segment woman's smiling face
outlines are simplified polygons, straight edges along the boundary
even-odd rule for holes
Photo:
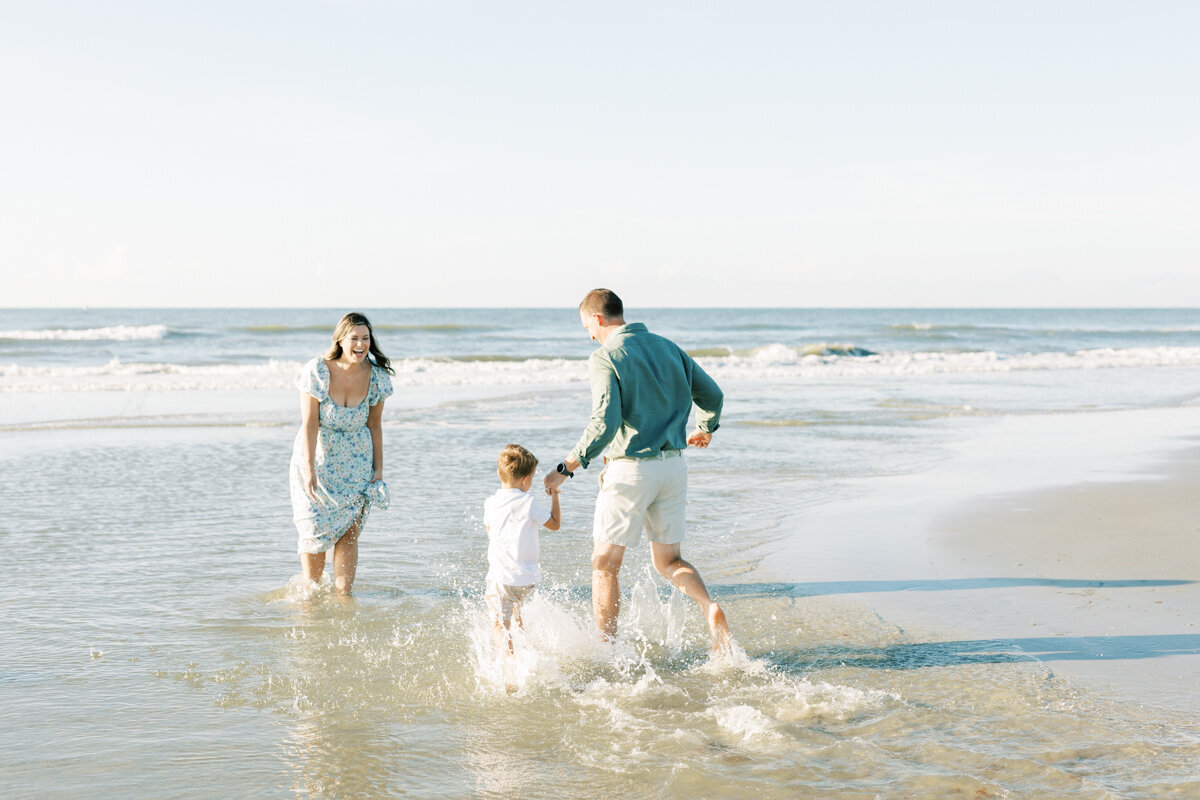
[[[359,363],[366,359],[370,348],[370,333],[368,327],[364,325],[357,325],[339,342],[342,349],[342,357],[355,363]]]

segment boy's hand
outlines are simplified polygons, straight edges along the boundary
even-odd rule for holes
[[[561,495],[561,486],[555,486],[553,487],[547,487],[547,494],[553,496],[557,495]]]

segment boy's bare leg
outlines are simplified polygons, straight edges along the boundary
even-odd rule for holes
[[[695,567],[681,557],[681,544],[664,544],[651,542],[652,558],[656,570],[697,603],[705,617],[710,630],[713,652],[720,651],[728,648],[731,638],[728,624],[723,611],[717,603],[712,600],[702,579]]]
[[[361,517],[358,518],[334,546],[333,568],[335,589],[341,594],[349,595],[355,578],[358,558],[358,538],[360,529]]]
[[[592,557],[592,590],[593,608],[598,630],[606,641],[614,641],[617,633],[617,623],[620,607],[620,597],[618,575],[623,559],[625,548],[619,545],[595,544]]]
[[[508,625],[503,624],[498,620],[493,620],[492,626],[493,630],[493,638],[495,646],[498,652],[503,652],[507,646],[507,652],[511,654],[513,651],[513,647],[510,629]]]
[[[319,553],[299,553],[303,577],[305,581],[319,582],[324,570],[326,557],[324,552]]]

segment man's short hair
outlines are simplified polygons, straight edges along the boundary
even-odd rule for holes
[[[585,296],[579,306],[579,311],[588,315],[599,314],[607,319],[623,319],[623,302],[615,293],[607,289],[599,288],[591,291]]]
[[[537,459],[529,450],[516,443],[506,445],[499,454],[497,462],[499,475],[505,482],[514,483],[534,474],[538,463]]]

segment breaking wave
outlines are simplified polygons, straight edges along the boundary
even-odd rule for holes
[[[488,325],[468,325],[452,323],[412,324],[373,324],[372,328],[377,331],[452,333],[471,331],[490,330]],[[263,324],[237,327],[232,330],[255,333],[274,334],[313,333],[332,334],[333,324],[299,325]]]
[[[122,325],[80,329],[45,329],[0,331],[0,340],[19,341],[115,341],[160,340],[166,338],[171,332],[167,326],[158,324],[136,326]]]
[[[842,376],[896,376],[936,374],[1200,366],[1200,347],[1106,348],[1068,352],[1045,352],[1008,355],[993,352],[908,352],[874,353],[850,346],[832,345],[793,346],[774,344],[746,350],[713,349],[696,352],[697,362],[716,378],[824,378]],[[127,363],[115,358],[105,363],[91,366],[33,366],[12,364],[0,367],[0,392],[290,389],[303,362],[271,359],[257,364],[217,364]],[[562,384],[587,381],[586,361],[576,358],[541,357],[514,359],[503,356],[476,356],[467,358],[421,357],[393,360],[397,386]]]

